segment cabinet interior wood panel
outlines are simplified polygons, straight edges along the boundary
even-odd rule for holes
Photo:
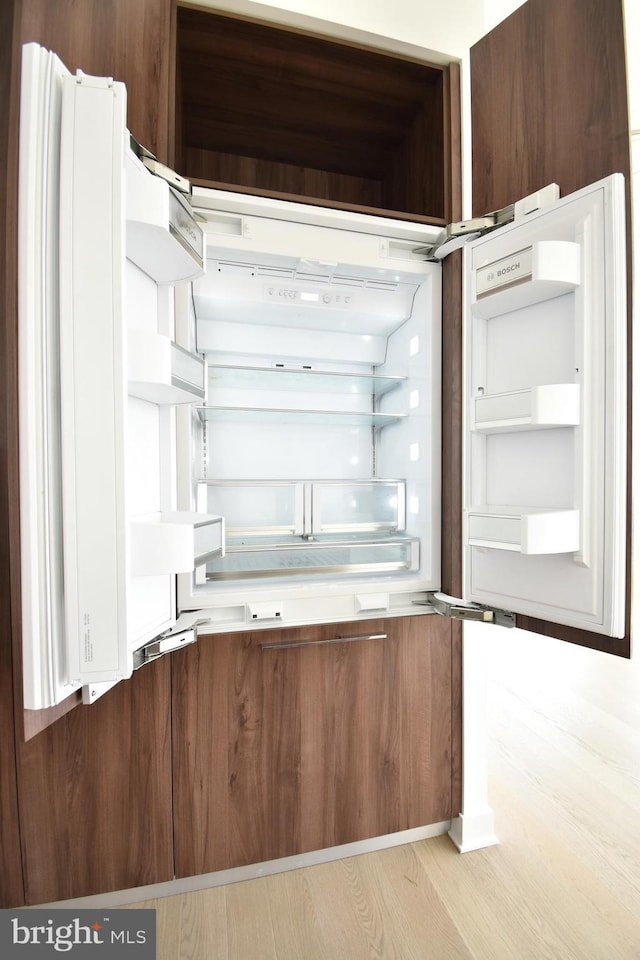
[[[216,182],[223,184],[234,184],[238,181],[243,185],[265,193],[291,194],[302,197],[312,197],[338,203],[348,203],[379,208],[384,207],[382,183],[379,179],[359,177],[282,162],[275,163],[254,157],[240,157],[216,151],[185,147],[183,151],[183,169],[188,170],[190,179],[211,182],[213,176]]]
[[[530,0],[471,49],[473,180],[474,216],[502,207],[555,181],[563,196],[616,172],[623,173],[630,185],[630,159],[623,13],[621,0]],[[627,553],[627,635],[619,640],[522,616],[516,619],[520,627],[624,656],[630,656],[631,560],[631,512],[628,508]],[[628,374],[628,432],[629,440],[627,502],[631,504],[631,359],[632,355],[630,190],[627,194],[628,307],[629,315],[627,338]]]
[[[177,52],[178,90],[176,129],[181,131],[179,154],[186,176],[217,182],[370,206],[441,218],[446,216],[444,156],[444,92],[446,69],[236,17],[218,16],[206,10],[179,7],[177,19]]]
[[[17,99],[11,95],[19,78],[17,64],[12,52],[14,16],[19,17],[19,5],[8,2],[0,5],[0,235],[4,252],[0,269],[0,309],[4,318],[0,340],[0,362],[3,415],[0,424],[0,581],[0,743],[0,908],[22,905],[24,896],[18,813],[14,726],[14,708],[12,650],[13,632],[20,628],[15,614],[19,608],[19,582],[9,574],[13,566],[12,538],[16,536],[17,476],[11,465],[17,461],[17,426],[8,411],[15,410],[17,328],[9,321],[16,315],[17,205],[16,191],[12,187],[16,180],[17,144],[11,133],[17,123]]]
[[[18,756],[20,812],[27,903],[35,904],[165,881],[173,878],[171,803],[170,734],[169,724],[170,664],[166,658],[140,669],[128,683],[119,685],[92,706],[75,709],[27,743],[19,745]]]
[[[451,624],[438,617],[321,626],[297,631],[272,631],[202,638],[197,645],[174,656],[173,686],[176,876],[185,876],[293,855],[449,819],[451,815]],[[261,648],[260,644],[286,640],[320,640],[386,631],[387,638],[276,649]]]

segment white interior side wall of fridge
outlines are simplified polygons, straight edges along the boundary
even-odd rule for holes
[[[408,378],[401,386],[381,399],[380,408],[383,413],[394,408],[407,410],[408,417],[392,428],[381,432],[377,447],[377,468],[380,476],[393,476],[398,464],[402,464],[402,476],[406,483],[406,532],[429,542],[429,550],[421,553],[421,574],[429,584],[440,584],[441,570],[441,415],[434,413],[441,410],[441,368],[429,362],[429,355],[441,356],[441,286],[438,278],[431,277],[423,283],[416,295],[412,318],[389,337],[385,361],[376,370],[381,375],[404,375]],[[410,322],[421,315],[435,318],[428,327]],[[439,519],[434,527],[431,518]]]

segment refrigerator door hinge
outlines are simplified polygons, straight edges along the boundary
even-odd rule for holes
[[[190,181],[159,161],[147,148],[142,145],[129,133],[131,149],[145,167],[153,174],[167,181],[169,185],[183,194],[189,197],[191,192],[191,185]]]
[[[193,642],[197,641],[197,625],[208,621],[207,617],[202,615],[202,611],[191,611],[180,615],[171,627],[133,653],[133,669],[136,670],[163,655]],[[116,685],[120,680],[90,683],[82,686],[82,702],[86,705],[92,704]]]
[[[196,641],[197,637],[197,626],[207,621],[200,611],[191,611],[180,615],[171,628],[165,631],[146,644],[134,653],[134,669],[138,669],[142,666],[164,655]]]
[[[438,592],[427,594],[428,602],[438,614],[454,619],[490,623],[500,626],[511,628],[516,626],[516,615],[508,611],[501,610],[472,603]]]
[[[480,217],[448,224],[440,233],[433,245],[413,249],[413,254],[423,254],[427,260],[438,262],[470,241],[499,227],[506,225],[558,200],[561,193],[557,184],[551,184],[514,203]]]

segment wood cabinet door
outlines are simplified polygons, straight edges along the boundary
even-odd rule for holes
[[[78,897],[173,880],[170,749],[170,663],[164,658],[138,671],[128,683],[121,684],[92,706],[79,706],[28,742],[18,745],[18,779],[26,903],[33,904]]]
[[[451,818],[451,626],[439,616],[401,619],[205,637],[173,657],[174,828],[177,876],[187,876],[275,859],[447,820]],[[330,642],[356,636],[363,639]]]
[[[616,172],[624,174],[627,184],[627,254],[630,279],[630,162],[623,13],[621,0],[530,0],[471,49],[473,184],[473,214],[477,216],[509,204],[553,182],[559,184],[562,197]],[[516,626],[623,656],[630,656],[630,584],[631,544],[630,509],[627,513],[627,592],[625,637],[618,639],[518,614]],[[631,287],[629,278],[627,339],[628,433],[631,437]],[[630,439],[627,460],[627,503],[630,503]]]

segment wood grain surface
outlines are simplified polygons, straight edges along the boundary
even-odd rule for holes
[[[202,638],[196,647],[180,652],[173,660],[174,788],[176,876],[185,876],[292,855],[449,819],[451,806],[451,660],[449,623],[436,616],[393,620]],[[260,642],[292,637],[316,640],[371,632],[387,632],[387,639],[283,649],[261,649]]]
[[[275,190],[444,218],[448,202],[445,196],[444,141],[444,88],[447,70],[359,47],[235,17],[218,16],[202,9],[178,9],[178,62],[180,96],[177,125],[182,133],[180,155],[186,175],[232,184],[239,183],[260,190]]]
[[[171,108],[173,97],[171,85],[174,80],[174,39],[172,35],[174,0],[45,0],[21,0],[23,9],[20,42],[36,41],[56,52],[71,72],[78,68],[97,76],[110,76],[127,84],[127,112],[129,128],[135,137],[164,162],[169,162],[173,119]]]
[[[27,743],[19,745],[18,758],[21,830],[27,903],[34,904],[168,880],[173,878],[169,701],[170,693],[169,660],[163,659],[140,669],[128,683],[119,685],[90,707],[78,707]]]

